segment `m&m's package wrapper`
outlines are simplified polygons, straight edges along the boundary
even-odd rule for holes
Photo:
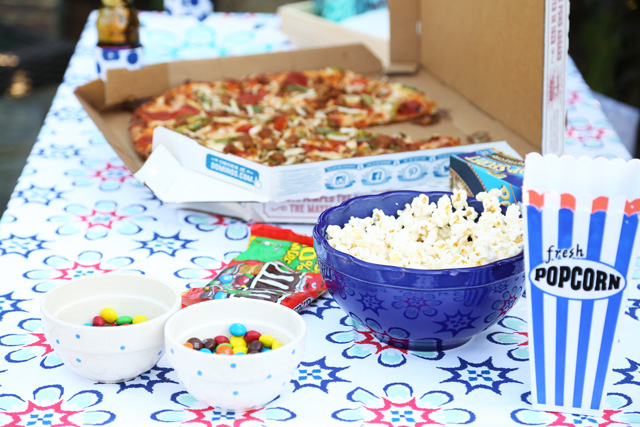
[[[182,293],[182,302],[184,306],[211,299],[234,298],[238,297],[258,299],[269,301],[287,306],[297,311],[301,311],[327,290],[318,268],[316,255],[311,237],[298,234],[290,230],[264,224],[254,224],[251,228],[251,236],[248,248],[223,268],[208,285],[202,288],[192,288]]]
[[[640,243],[639,223],[640,211],[640,160],[575,158],[568,156],[541,155],[534,153],[526,156],[523,189],[523,198],[525,226],[525,264],[528,275],[526,292],[530,310],[529,338],[532,390],[531,401],[535,408],[564,412],[590,414],[600,414],[611,376],[610,367],[619,337],[620,325]]]

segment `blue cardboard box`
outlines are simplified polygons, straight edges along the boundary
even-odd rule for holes
[[[501,204],[508,205],[522,201],[522,186],[524,171],[524,164],[523,160],[511,157],[497,150],[489,148],[473,152],[452,155],[450,161],[450,184],[452,189],[465,189],[469,196],[474,196],[481,192],[496,188],[501,191]]]

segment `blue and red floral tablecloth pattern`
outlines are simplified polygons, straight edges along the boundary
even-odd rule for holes
[[[308,328],[307,353],[284,393],[265,408],[244,412],[228,412],[205,406],[186,393],[166,359],[138,378],[119,384],[95,384],[68,371],[43,336],[39,314],[39,297],[50,289],[73,278],[115,271],[156,276],[174,284],[177,290],[206,284],[226,263],[248,246],[249,224],[229,218],[164,205],[128,171],[74,97],[73,88],[97,77],[93,56],[96,36],[90,19],[0,224],[0,425],[15,426],[152,425],[237,426],[291,425],[318,426],[351,425],[396,426],[454,425],[623,426],[640,423],[640,353],[633,341],[640,326],[640,263],[636,263],[633,290],[626,309],[620,352],[612,374],[614,384],[606,398],[606,409],[601,416],[568,415],[534,410],[530,403],[526,304],[519,300],[505,318],[461,348],[445,352],[402,351],[377,342],[370,333],[353,324],[329,296],[322,297],[303,312]],[[217,56],[292,49],[275,16],[255,14],[215,14],[203,21],[174,16],[169,27],[163,13],[142,13],[142,35],[147,63],[189,58],[196,55]],[[573,64],[569,67],[567,152],[628,157]],[[450,322],[460,330],[472,320],[461,314]],[[310,233],[310,226],[292,226],[296,231]],[[410,310],[419,318],[421,310]]]

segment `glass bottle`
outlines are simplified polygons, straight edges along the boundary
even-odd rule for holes
[[[133,4],[133,0],[102,0],[102,6],[99,11],[97,22],[98,36],[98,47],[119,47],[136,48],[140,46],[139,27],[140,26],[136,9]]]

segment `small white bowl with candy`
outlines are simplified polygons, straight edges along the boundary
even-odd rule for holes
[[[167,321],[165,328],[166,355],[181,382],[192,396],[204,403],[220,409],[240,411],[264,406],[279,396],[286,388],[301,361],[305,347],[306,325],[302,317],[293,310],[277,303],[246,298],[230,298],[201,302],[180,310]]]
[[[164,325],[168,318],[181,308],[180,293],[170,285],[162,281],[145,276],[128,274],[109,273],[96,276],[74,279],[51,290],[41,298],[40,304],[42,323],[45,337],[67,367],[76,373],[93,381],[107,383],[127,381],[147,371],[157,363],[164,351]]]

